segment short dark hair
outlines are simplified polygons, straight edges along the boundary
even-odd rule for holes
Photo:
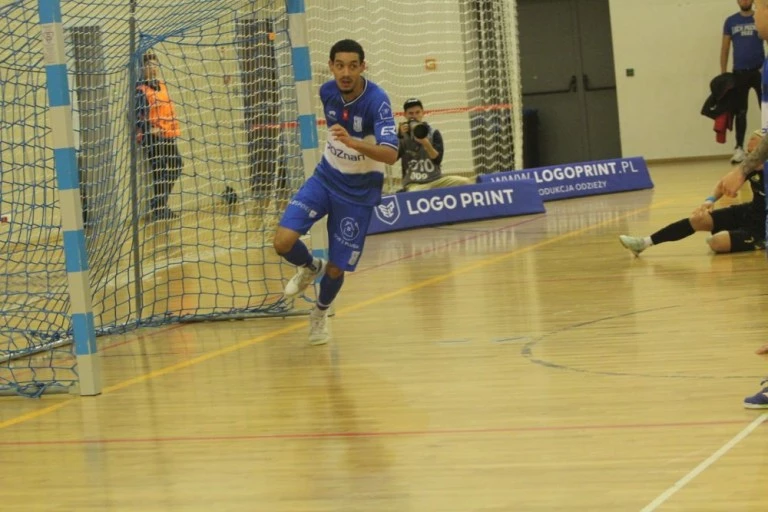
[[[403,109],[405,111],[412,107],[417,106],[423,109],[423,105],[421,101],[419,99],[415,98],[410,98],[404,102]]]
[[[330,61],[334,61],[336,54],[342,52],[357,53],[361,63],[365,60],[365,55],[362,46],[356,41],[349,39],[345,39],[337,42],[331,47],[330,54]]]

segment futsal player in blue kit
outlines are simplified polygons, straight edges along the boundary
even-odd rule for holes
[[[331,340],[327,322],[328,309],[343,285],[345,271],[354,271],[362,253],[367,231],[374,208],[380,201],[386,164],[395,164],[398,154],[398,136],[390,101],[385,91],[361,75],[366,69],[363,47],[355,41],[347,39],[335,43],[330,50],[329,68],[335,78],[320,86],[320,96],[328,129],[328,136],[322,157],[313,174],[303,185],[286,207],[275,234],[273,245],[278,254],[297,267],[297,272],[286,285],[284,295],[286,299],[297,298],[316,278],[321,277],[318,300],[310,314],[310,343],[318,346]],[[312,225],[326,215],[329,245],[328,261],[313,257],[307,247],[300,239]]]

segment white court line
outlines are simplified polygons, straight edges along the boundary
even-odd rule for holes
[[[641,512],[651,512],[656,510],[671,497],[718,460],[768,419],[768,413],[764,413],[757,418],[717,451],[659,496],[652,502],[641,510]]]

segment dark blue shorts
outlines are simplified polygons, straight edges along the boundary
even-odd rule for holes
[[[290,201],[278,225],[306,235],[312,225],[326,215],[329,244],[329,261],[343,270],[354,271],[362,253],[365,239],[373,210],[373,206],[365,206],[349,202],[331,194],[314,174],[304,184]]]

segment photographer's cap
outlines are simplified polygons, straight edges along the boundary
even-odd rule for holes
[[[423,105],[421,101],[417,98],[411,98],[406,100],[403,106],[403,110],[405,111],[412,107],[417,106],[423,109]]]

